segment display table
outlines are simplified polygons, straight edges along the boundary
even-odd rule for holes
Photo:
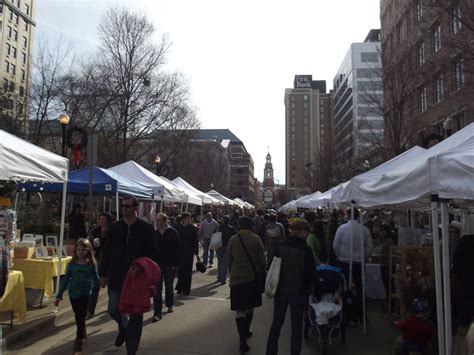
[[[385,289],[383,282],[380,268],[380,264],[372,264],[368,263],[370,264],[366,264],[366,298],[371,299],[383,300],[386,296]]]
[[[9,311],[14,313],[12,314],[21,322],[26,322],[26,306],[25,287],[23,273],[20,271],[10,271],[4,294],[0,300],[0,312],[5,312]]]
[[[25,288],[42,289],[47,297],[50,297],[54,295],[54,288],[53,277],[59,276],[58,269],[58,257],[51,259],[14,259],[13,264],[13,269],[23,272]],[[62,257],[62,266],[61,275],[65,274],[66,267],[72,257]]]

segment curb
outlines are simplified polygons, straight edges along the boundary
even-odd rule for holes
[[[54,303],[51,303],[44,307],[44,314],[37,319],[21,324],[14,324],[13,328],[3,332],[3,348],[8,350],[8,347],[18,345],[22,343],[27,339],[28,343],[34,343],[36,339],[42,336],[44,330],[49,331],[59,324],[62,325],[70,322],[72,327],[74,324],[74,313],[68,299],[64,296],[63,307],[60,307],[57,314],[53,314],[54,307]],[[106,293],[102,293],[99,297],[96,308],[97,311],[107,307],[108,298]]]

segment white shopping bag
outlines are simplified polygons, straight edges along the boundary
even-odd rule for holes
[[[222,247],[223,246],[222,239],[222,232],[216,232],[212,234],[210,244],[210,249],[212,250],[216,250]]]
[[[267,273],[265,285],[265,294],[266,294],[268,298],[273,298],[277,290],[279,282],[280,275],[281,263],[282,259],[278,257],[273,257],[273,259],[270,268]]]

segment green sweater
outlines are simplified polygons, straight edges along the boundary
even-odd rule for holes
[[[255,280],[254,273],[248,258],[237,235],[235,235],[230,240],[228,246],[228,262],[230,277],[230,286],[235,286],[247,282]],[[265,258],[263,245],[259,236],[248,230],[240,230],[240,234],[257,271],[260,275],[265,275]]]
[[[67,267],[65,276],[61,282],[58,294],[56,295],[56,299],[61,299],[64,292],[68,287],[69,293],[69,297],[73,299],[77,299],[91,294],[92,284],[93,281],[98,281],[98,277],[97,272],[90,264],[79,264],[70,262]]]
[[[307,244],[310,248],[311,249],[313,254],[314,260],[316,266],[320,264],[320,261],[319,256],[321,247],[318,239],[314,233],[310,233],[307,238]]]

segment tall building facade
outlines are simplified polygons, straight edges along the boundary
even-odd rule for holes
[[[474,67],[474,8],[470,0],[447,1],[397,0],[381,0],[381,33],[385,98],[384,103],[386,130],[386,144],[392,156],[398,154],[414,145],[430,146],[454,132],[474,121],[474,83],[473,79]]]
[[[335,165],[335,174],[343,179],[350,177],[356,170],[358,164],[371,156],[377,148],[382,148],[384,143],[384,122],[381,107],[383,103],[382,64],[380,56],[380,30],[371,30],[363,43],[352,43],[334,79],[334,103]]]
[[[5,0],[0,2],[0,81],[2,86],[0,91],[6,103],[3,109],[7,109],[9,115],[22,119],[26,123],[28,111],[28,102],[30,79],[30,71],[32,59],[34,26],[35,28],[34,15],[35,8],[34,0]]]
[[[284,102],[285,106],[286,158],[286,188],[307,188],[314,191],[320,185],[319,176],[321,169],[321,154],[322,142],[328,142],[327,136],[330,123],[327,119],[331,115],[330,104],[331,94],[326,94],[326,81],[312,80],[312,75],[295,75],[293,87],[285,89]]]

